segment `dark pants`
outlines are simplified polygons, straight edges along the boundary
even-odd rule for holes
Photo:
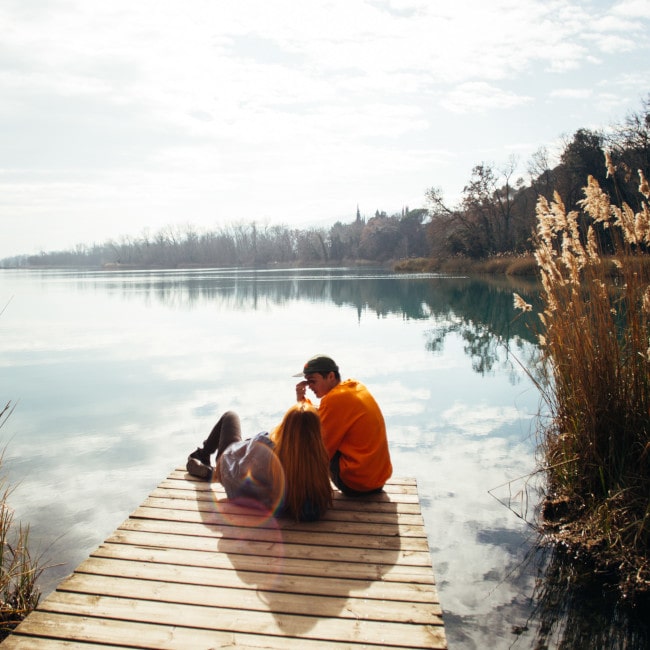
[[[354,497],[376,494],[382,492],[384,486],[367,491],[361,491],[355,490],[347,486],[340,477],[340,465],[339,463],[341,455],[339,451],[336,451],[330,462],[330,475],[333,483],[341,492],[347,496]]]
[[[217,461],[224,450],[233,443],[242,440],[240,420],[238,415],[233,411],[225,411],[213,428],[208,437],[203,444],[203,449],[211,455],[217,451]]]

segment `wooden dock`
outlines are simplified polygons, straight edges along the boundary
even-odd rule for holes
[[[197,481],[179,468],[163,481],[137,510],[34,610],[1,645],[2,650],[48,649],[111,650],[122,648],[172,649],[261,648],[316,650],[375,648],[446,648],[446,638],[415,481],[392,479],[381,495],[353,500],[335,492],[334,506],[322,521],[302,524],[266,517],[262,513],[227,501],[221,484]]]

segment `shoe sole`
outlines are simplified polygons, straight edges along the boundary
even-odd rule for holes
[[[208,466],[197,459],[190,457],[187,462],[186,466],[187,472],[194,476],[205,480],[209,480],[212,476],[212,467]]]

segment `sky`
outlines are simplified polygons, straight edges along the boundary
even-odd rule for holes
[[[650,92],[650,0],[450,0],[109,0],[0,0],[0,258],[156,234],[163,230],[214,230],[253,221],[259,226],[322,227],[353,221],[358,207],[363,217],[425,207],[427,188],[440,188],[448,205],[456,205],[475,165],[486,163],[501,170],[514,161],[525,181],[530,157],[544,146],[554,157],[578,128],[607,129],[639,110]]]

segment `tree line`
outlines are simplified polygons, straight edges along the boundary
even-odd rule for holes
[[[280,225],[266,225],[256,222],[232,224],[201,233],[192,225],[166,227],[154,235],[128,236],[90,246],[79,244],[73,250],[44,252],[34,255],[5,258],[1,263],[3,267],[28,266],[63,266],[86,267],[119,266],[148,267],[215,267],[353,263],[363,261],[381,263],[408,258],[431,258],[440,261],[456,255],[478,260],[496,255],[523,254],[533,251],[532,235],[536,221],[535,206],[540,195],[552,200],[554,192],[558,193],[567,210],[578,209],[587,178],[591,174],[614,200],[627,202],[634,210],[638,209],[639,171],[650,178],[650,93],[639,109],[606,131],[582,128],[563,141],[558,163],[552,166],[550,153],[545,147],[537,151],[527,164],[528,181],[515,174],[519,162],[513,157],[500,167],[490,163],[476,164],[456,206],[448,206],[441,190],[434,185],[425,192],[425,207],[411,210],[407,206],[394,215],[377,210],[371,218],[362,217],[358,208],[355,219],[349,223],[337,222],[331,227],[301,229]],[[612,165],[608,171],[603,151],[609,151]]]

